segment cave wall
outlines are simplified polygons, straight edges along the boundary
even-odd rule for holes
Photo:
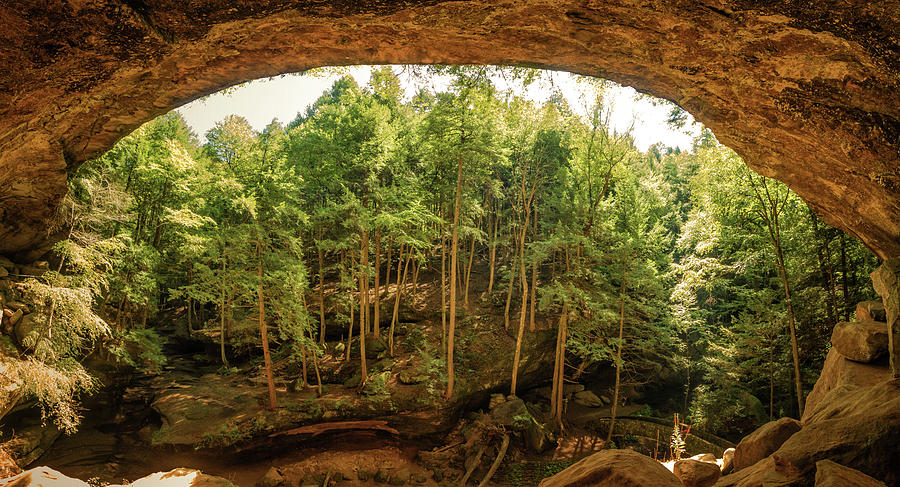
[[[787,183],[828,222],[859,238],[882,258],[900,255],[900,0],[894,1],[613,0],[601,1],[519,0],[423,1],[155,0],[30,0],[0,3],[0,145],[0,252],[35,258],[53,238],[53,217],[66,190],[65,177],[81,163],[97,156],[143,122],[194,99],[242,81],[326,65],[401,63],[524,64],[601,76],[678,103],[715,132],[720,141],[735,149],[754,170]]]

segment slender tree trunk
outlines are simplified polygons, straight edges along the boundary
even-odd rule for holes
[[[472,265],[475,258],[475,237],[473,234],[471,241],[469,252],[469,260],[467,264],[466,276],[465,280],[464,299],[464,307],[468,310],[468,302],[470,281],[471,277]]]
[[[848,270],[846,250],[846,240],[845,235],[842,231],[839,238],[840,243],[842,276],[843,305],[842,315],[844,321],[849,321],[849,314],[851,308],[848,287]]]
[[[774,352],[773,350],[774,346],[769,346],[769,373],[770,385],[769,389],[770,395],[769,407],[770,417],[770,421],[774,421]]]
[[[455,379],[454,358],[454,348],[456,317],[456,304],[458,269],[458,230],[461,208],[461,201],[463,161],[460,156],[458,160],[456,192],[451,243],[450,283],[449,281],[450,292],[448,337],[447,346],[447,366],[448,380],[445,398],[448,400],[452,398]]]
[[[324,345],[326,332],[325,309],[324,280],[324,252],[322,248],[318,247],[319,284],[318,288],[320,303],[319,310],[320,318],[319,345]]]
[[[374,267],[374,284],[375,288],[373,318],[373,334],[375,339],[378,339],[380,334],[380,290],[381,288],[379,279],[381,260],[380,262],[381,246],[381,230],[379,226],[375,232],[375,244]]]
[[[790,287],[788,282],[779,238],[776,247],[776,253],[779,270],[784,288],[788,313],[791,339],[796,391],[798,403],[798,417],[802,416],[803,412],[803,396],[799,362],[799,350],[796,332],[795,318],[792,301]]]
[[[624,336],[624,313],[627,266],[627,253],[623,248],[622,265],[622,280],[620,290],[620,322],[616,358],[616,371],[613,401],[611,407],[610,425],[606,440],[608,444],[612,437],[616,415],[620,386],[620,382],[622,363],[622,352]]]
[[[811,225],[813,229],[814,236],[817,242],[817,257],[820,273],[820,281],[823,288],[827,288],[829,284],[827,269],[825,262],[823,239],[819,230],[817,218],[812,210],[813,209],[809,209],[809,216]],[[829,328],[836,324],[836,317],[829,301],[826,305],[826,312],[828,319]],[[833,293],[833,289],[830,291]]]
[[[259,287],[258,288],[259,324],[264,358],[264,362],[269,396],[269,402],[268,409],[274,411],[277,407],[271,360],[269,352],[267,333],[267,327],[265,321],[265,310],[263,288],[263,272],[261,256],[261,242],[257,238],[257,254]]]
[[[387,250],[385,270],[385,275],[384,284],[379,292],[379,306],[381,306],[381,302],[385,299],[389,292],[390,280],[391,276],[392,264],[392,259],[393,237],[388,240]]]
[[[564,370],[566,346],[568,315],[569,312],[568,303],[564,303],[559,322],[557,338],[553,383],[551,394],[551,413],[555,418],[560,431],[563,431],[562,413],[563,415]],[[568,249],[565,250],[566,262],[566,268],[569,270]]]
[[[513,245],[514,249],[511,264],[510,277],[507,290],[507,296],[504,314],[504,327],[508,330],[510,325],[510,321],[509,316],[510,316],[511,300],[516,281],[516,276],[517,272],[515,270],[518,264],[518,230],[514,230],[515,233],[514,238],[514,243]]]
[[[539,262],[537,258],[537,252],[534,252],[534,260],[532,264],[532,279],[530,291],[529,327],[529,331],[534,332],[535,330],[536,293]],[[533,240],[537,242],[538,220],[537,206],[534,211],[533,234]]]
[[[499,219],[499,214],[494,216],[493,234],[491,238],[490,255],[490,273],[488,291],[488,295],[492,294],[495,276],[495,268],[497,244],[497,239]]]
[[[367,274],[368,266],[368,252],[369,238],[367,230],[363,230],[361,236],[359,285],[360,291],[360,313],[359,311],[360,319],[359,335],[360,343],[361,371],[361,375],[360,388],[367,380],[366,345],[366,336],[368,304],[368,278]]]
[[[403,262],[402,254],[403,246],[401,245],[400,259],[398,259],[397,280],[395,299],[391,324],[389,334],[389,353],[393,358],[394,354],[394,331],[399,318],[399,310],[402,288],[405,283],[408,272],[409,264],[413,253],[410,251],[408,256],[402,274],[401,271],[400,266]]]
[[[526,318],[527,303],[529,294],[524,255],[524,250],[526,234],[530,215],[530,211],[526,204],[524,219],[519,246],[519,266],[522,295],[522,299],[514,357],[511,384],[511,395],[515,395],[516,391],[518,375],[518,370],[521,353],[521,346],[523,341]]]
[[[446,336],[448,320],[447,311],[448,302],[447,295],[447,283],[448,279],[447,272],[447,248],[446,239],[443,232],[443,228],[441,228],[441,312],[442,324],[441,347],[442,356],[446,361]]]
[[[227,303],[226,296],[226,281],[225,276],[226,264],[226,260],[223,258],[221,267],[222,275],[220,279],[221,285],[221,305],[220,316],[221,320],[220,329],[220,353],[223,366],[227,368],[229,366],[225,351],[226,323],[226,307]]]

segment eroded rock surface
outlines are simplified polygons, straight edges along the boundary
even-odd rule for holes
[[[864,321],[852,323],[843,322],[835,325],[831,339],[832,346],[844,357],[857,362],[870,363],[887,353],[888,345],[888,327],[886,323],[873,321]]]
[[[582,486],[603,487],[682,487],[681,481],[671,472],[654,459],[630,450],[604,450],[585,458],[553,476],[540,481],[539,487],[571,487]]]
[[[66,175],[81,163],[98,155],[141,123],[193,99],[237,82],[325,65],[384,63],[492,63],[537,65],[602,76],[676,102],[714,130],[721,141],[734,148],[756,171],[785,181],[830,223],[859,237],[881,257],[900,255],[900,63],[896,33],[900,28],[900,10],[896,0],[828,2],[729,0],[670,2],[522,0],[517,2],[467,1],[362,1],[314,2],[282,0],[172,2],[160,1],[124,2],[105,0],[78,2],[51,0],[42,3],[6,2],[0,10],[0,132],[0,253],[40,254],[55,234],[50,222],[66,189]]]
[[[751,466],[769,455],[776,450],[795,433],[801,430],[801,423],[791,418],[781,418],[781,419],[767,423],[756,430],[741,440],[735,450],[733,463],[735,471]]]

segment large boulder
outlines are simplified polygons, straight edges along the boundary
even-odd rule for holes
[[[886,322],[886,311],[882,301],[865,301],[858,303],[856,309],[856,321],[875,321]]]
[[[600,407],[604,405],[603,401],[593,392],[589,390],[584,390],[574,394],[574,402],[582,406],[595,408]]]
[[[673,467],[673,474],[680,479],[684,487],[712,487],[721,476],[721,470],[717,464],[699,460],[689,459],[676,461]]]
[[[886,487],[884,483],[876,480],[871,477],[851,468],[845,467],[829,460],[821,460],[816,463],[815,487]]]
[[[889,364],[893,377],[900,378],[900,257],[895,257],[884,261],[870,276],[875,290],[882,299],[886,311],[885,315],[889,336]]]
[[[491,412],[491,417],[498,423],[507,427],[520,428],[526,426],[525,422],[532,418],[523,400],[518,398],[513,398],[503,403],[496,405]]]
[[[883,481],[891,486],[900,487],[900,449],[897,444],[900,433],[900,379],[893,379],[868,388],[859,389],[843,395],[831,397],[828,403],[795,434],[776,451],[775,455],[785,460],[810,478],[815,468],[815,462],[825,459],[831,460],[844,466],[856,469]]]
[[[808,487],[809,483],[801,472],[789,463],[772,455],[751,466],[731,474],[723,476],[719,481],[715,483],[713,487]]]
[[[585,458],[553,476],[540,481],[539,487],[573,487],[580,486],[603,487],[682,487],[681,481],[671,472],[654,459],[630,450],[604,450]]]
[[[128,487],[238,487],[227,479],[222,478],[205,474],[198,470],[186,468],[177,468],[167,472],[158,472],[139,479],[128,485]],[[107,486],[110,487],[120,487],[118,486]]]
[[[782,444],[802,427],[799,421],[792,418],[781,418],[781,419],[767,423],[742,439],[735,449],[734,460],[734,470],[738,471],[754,464],[763,459],[778,449]]]
[[[814,387],[807,397],[801,421],[805,425],[823,409],[840,397],[862,388],[872,387],[890,378],[890,372],[886,363],[865,364],[848,360],[841,355],[836,349],[832,348],[827,355],[821,374]]]
[[[839,323],[834,327],[831,339],[832,346],[844,357],[857,362],[870,363],[874,361],[887,353],[888,343],[888,328],[885,322],[867,321],[850,323],[846,322]]]
[[[42,466],[25,471],[11,478],[5,479],[2,485],[5,487],[90,487],[89,484],[81,480],[69,477],[51,468]]]

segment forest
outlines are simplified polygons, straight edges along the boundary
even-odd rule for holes
[[[216,374],[260,373],[267,379],[266,408],[276,410],[286,387],[324,391],[319,367],[326,358],[355,364],[359,391],[382,380],[366,347],[383,346],[382,357],[408,352],[409,316],[413,309],[437,330],[417,347],[429,366],[435,401],[455,401],[481,379],[470,355],[478,344],[471,334],[479,322],[493,319],[493,331],[511,338],[497,353],[513,357],[501,381],[504,394],[518,393],[521,353],[530,333],[554,333],[553,366],[540,372],[551,389],[547,423],[564,429],[564,386],[590,374],[606,374],[613,392],[612,414],[640,390],[654,417],[681,416],[686,424],[735,441],[772,418],[801,416],[804,399],[819,376],[834,324],[852,319],[857,302],[875,298],[868,276],[880,261],[858,241],[827,225],[786,185],[756,174],[704,127],[689,151],[656,144],[645,151],[636,149],[632,132],[612,129],[605,81],[585,78],[595,94],[579,112],[559,93],[539,105],[491,81],[500,71],[526,84],[533,70],[486,67],[431,67],[425,75],[449,78],[446,89],[405,94],[395,68],[380,67],[364,87],[345,75],[287,124],[276,120],[258,132],[240,115],[222,119],[201,139],[176,111],[162,115],[120,140],[108,153],[76,170],[53,230],[62,237],[39,268],[21,282],[22,295],[34,304],[32,327],[16,331],[22,364],[14,370],[50,422],[74,432],[83,413],[78,401],[102,387],[82,359],[98,352],[150,372],[166,365],[166,347],[186,336],[206,344],[205,355]],[[671,104],[670,124],[685,124],[685,112]]]

